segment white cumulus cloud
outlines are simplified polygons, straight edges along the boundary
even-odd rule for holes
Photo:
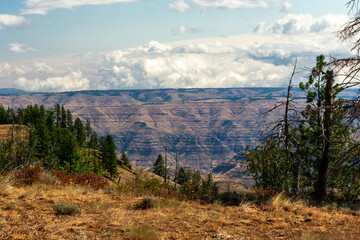
[[[35,62],[34,65],[35,70],[39,72],[41,72],[50,73],[54,71],[53,67],[52,67],[47,64],[43,62]]]
[[[190,28],[183,26],[179,26],[181,27],[173,28],[171,31],[173,35],[176,35],[188,33],[197,33],[201,32],[201,30],[197,28],[191,28],[190,26]]]
[[[281,6],[281,11],[284,12],[288,12],[293,6],[290,2],[284,2]]]
[[[72,8],[84,5],[101,5],[117,3],[120,3],[135,2],[139,0],[27,0],[23,3],[25,3],[26,8],[25,8],[21,10],[21,14],[25,15],[28,14],[38,14],[45,15],[51,10],[59,8],[72,9]]]
[[[5,62],[6,63],[0,63],[0,76],[5,76],[5,77],[10,75],[11,73],[12,68],[11,65]]]
[[[220,42],[215,43],[186,45],[174,47],[164,44],[156,43],[163,51],[155,53],[143,46],[123,51],[117,51],[109,53],[106,57],[107,61],[99,73],[103,77],[101,84],[101,89],[124,88],[190,88],[213,87],[233,87],[281,85],[284,76],[289,70],[287,66],[277,66],[271,63],[266,63],[245,57],[245,53],[235,47],[223,46]]]
[[[7,14],[0,14],[0,30],[3,29],[21,28],[26,26],[30,24],[31,22],[23,17],[24,16],[19,16]]]
[[[186,2],[182,0],[177,0],[179,1],[172,2],[168,4],[168,8],[172,10],[174,10],[180,12],[184,12],[190,9],[190,7]]]
[[[35,48],[28,47],[27,48],[25,44],[19,43],[10,43],[9,45],[8,43],[9,51],[12,52],[17,53],[21,53],[37,51]]]
[[[74,71],[68,75],[60,77],[52,77],[45,79],[41,79],[37,78],[33,79],[28,79],[24,77],[20,77],[15,81],[14,86],[21,89],[31,91],[52,91],[56,92],[61,91],[66,91],[85,90],[89,89],[89,80],[82,77],[82,71]]]
[[[280,19],[273,23],[265,27],[265,22],[260,23],[255,29],[254,32],[261,33],[286,34],[302,34],[312,32],[316,33],[323,32],[332,32],[336,31],[345,23],[349,20],[348,16],[344,15],[336,15],[330,14],[318,17],[314,17],[309,14],[287,14],[284,19]]]

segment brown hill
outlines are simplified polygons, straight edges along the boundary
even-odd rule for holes
[[[210,170],[222,163],[230,160],[247,145],[253,145],[258,137],[258,131],[263,124],[278,118],[276,112],[263,118],[262,114],[284,96],[284,89],[278,88],[246,88],[242,89],[175,89],[153,90],[125,90],[91,91],[56,93],[46,93],[11,95],[0,95],[0,101],[5,107],[10,106],[18,107],[30,104],[43,104],[48,107],[53,106],[57,103],[64,105],[72,111],[74,116],[89,120],[96,131],[101,135],[112,134],[115,140],[118,152],[126,151],[133,165],[142,168],[150,167],[156,158],[157,154],[163,154],[165,145],[168,149],[170,165],[175,166],[173,159],[177,150],[180,165],[195,169]],[[350,92],[345,96],[353,96],[354,92]],[[299,96],[300,92],[295,92],[294,96]]]

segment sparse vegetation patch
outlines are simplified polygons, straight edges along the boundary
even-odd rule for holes
[[[56,214],[61,215],[73,215],[81,212],[79,207],[76,205],[66,204],[68,203],[62,202],[58,202],[53,205],[53,209],[55,210]]]

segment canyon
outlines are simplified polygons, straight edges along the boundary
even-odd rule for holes
[[[259,131],[265,124],[275,120],[281,116],[279,111],[263,115],[278,102],[284,100],[286,90],[282,88],[222,88],[220,89],[172,89],[150,90],[105,90],[52,93],[32,93],[6,94],[0,95],[0,103],[6,107],[10,106],[15,108],[35,104],[52,107],[57,103],[72,111],[74,118],[80,117],[85,123],[88,119],[94,130],[101,136],[109,134],[113,136],[116,144],[118,153],[126,152],[133,165],[136,167],[145,169],[151,167],[158,154],[165,155],[165,147],[167,151],[167,156],[170,167],[175,167],[176,156],[180,166],[190,169],[196,169],[206,172],[233,159],[239,152],[245,149],[247,145],[254,146],[259,138]],[[301,96],[300,90],[295,90],[293,96]],[[350,92],[346,95],[353,96],[356,92]]]

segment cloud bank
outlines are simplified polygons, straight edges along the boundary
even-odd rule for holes
[[[338,16],[328,15],[316,18],[306,15],[299,15],[289,14],[282,19],[270,24],[262,23],[250,34],[220,38],[198,39],[166,44],[153,41],[137,47],[103,53],[91,53],[76,55],[66,55],[61,57],[21,64],[11,63],[0,65],[0,81],[6,79],[15,81],[15,87],[31,91],[65,91],[95,89],[140,89],[163,88],[194,88],[217,87],[281,87],[286,85],[294,62],[298,60],[299,69],[313,66],[316,55],[323,54],[341,57],[349,54],[349,47],[334,38],[333,32],[347,20],[347,16]],[[337,22],[333,21],[334,18],[343,20]]]
[[[36,78],[34,79],[29,79],[22,77],[15,81],[14,86],[18,88],[25,89],[31,91],[66,91],[85,90],[89,88],[89,81],[87,78],[83,78],[81,71],[74,71],[68,75],[60,77],[54,77],[43,79]]]

